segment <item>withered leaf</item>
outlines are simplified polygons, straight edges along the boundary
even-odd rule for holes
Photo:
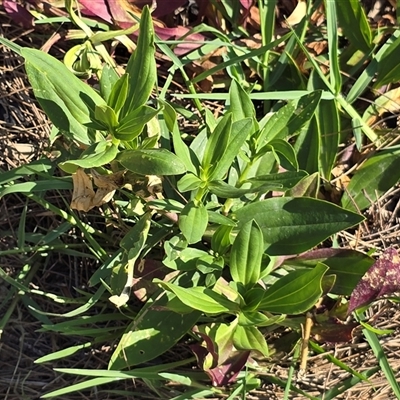
[[[400,258],[397,252],[394,248],[388,248],[376,262],[371,267],[362,278],[353,291],[349,302],[348,313],[350,313],[361,306],[366,305],[375,300],[381,298],[386,295],[391,294],[400,290]]]

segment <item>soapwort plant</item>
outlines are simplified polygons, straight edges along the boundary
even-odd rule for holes
[[[21,55],[36,98],[54,125],[52,141],[64,145],[57,162],[65,177],[50,176],[46,161],[33,167],[31,173],[41,172],[41,180],[28,186],[16,186],[11,179],[5,181],[1,196],[19,190],[44,206],[43,198],[34,193],[52,189],[74,189],[70,208],[84,212],[101,206],[105,211],[112,200],[123,221],[129,226],[117,248],[108,253],[95,241],[92,228],[62,210],[53,210],[81,229],[101,264],[90,279],[90,285],[98,288],[82,306],[65,316],[75,318],[85,314],[105,295],[126,319],[126,326],[111,357],[108,371],[66,370],[59,371],[93,377],[78,389],[134,377],[149,380],[175,380],[184,385],[196,386],[205,376],[191,372],[169,372],[185,364],[188,360],[148,367],[139,366],[161,356],[186,336],[201,368],[209,375],[214,386],[220,387],[237,381],[246,365],[257,371],[256,359],[273,358],[268,342],[268,335],[284,327],[292,330],[299,342],[305,313],[315,312],[320,337],[331,328],[348,339],[349,328],[338,323],[342,311],[337,305],[328,310],[328,316],[318,316],[316,307],[324,296],[349,296],[373,261],[369,256],[356,251],[337,248],[314,248],[340,231],[351,228],[363,221],[363,217],[353,210],[318,198],[321,176],[329,177],[335,158],[322,152],[309,161],[304,154],[313,127],[323,111],[330,110],[333,120],[338,122],[337,103],[316,85],[274,108],[260,119],[248,94],[237,79],[232,79],[223,114],[218,118],[202,106],[201,125],[196,135],[187,140],[178,122],[177,105],[156,94],[157,74],[155,55],[155,37],[149,9],[145,6],[141,19],[138,43],[122,77],[109,65],[98,71],[99,84],[96,89],[83,82],[59,61],[40,51],[17,46],[5,39],[0,40]],[[76,346],[43,357],[36,362],[48,362],[76,353],[83,346]],[[138,295],[138,281],[144,304],[137,313],[131,312],[130,298]],[[80,324],[78,319],[71,319],[65,324],[46,325],[43,329],[63,331],[66,327]],[[79,388],[72,386],[46,395],[49,397],[70,392]],[[115,336],[104,333],[92,342],[115,340]],[[249,378],[246,388],[256,387],[260,382]]]

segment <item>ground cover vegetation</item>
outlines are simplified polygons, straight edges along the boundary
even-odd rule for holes
[[[396,19],[387,24],[373,25],[360,1],[298,1],[279,33],[276,24],[278,1],[199,1],[197,13],[213,10],[215,17],[190,29],[179,25],[169,29],[156,18],[169,14],[171,5],[133,7],[115,2],[61,2],[57,18],[39,2],[31,9],[9,0],[3,6],[14,19],[23,24],[70,24],[66,39],[80,42],[67,47],[62,61],[46,52],[0,37],[0,43],[23,58],[25,71],[38,103],[52,124],[47,151],[38,159],[1,173],[0,199],[25,198],[15,231],[3,231],[2,257],[18,256],[25,264],[16,276],[1,267],[0,276],[6,289],[1,305],[0,333],[6,329],[19,302],[40,324],[43,335],[59,334],[73,337],[70,345],[50,351],[35,360],[36,365],[49,363],[59,374],[81,376],[77,382],[40,394],[42,398],[65,398],[75,392],[143,398],[251,398],[268,383],[282,388],[281,398],[335,399],[361,382],[370,384],[370,377],[381,370],[393,398],[400,398],[396,374],[384,352],[379,337],[393,333],[373,326],[368,313],[371,303],[385,296],[394,304],[399,286],[399,257],[395,248],[359,248],[357,238],[350,244],[341,233],[356,234],[368,221],[368,210],[389,190],[394,188],[400,177],[400,153],[396,131],[383,124],[381,120],[398,112],[400,35]],[[347,376],[318,394],[302,389],[301,377],[307,375],[307,354],[325,353],[325,346],[340,342],[348,343],[361,336],[376,355],[376,364],[360,372],[328,352],[324,356]],[[89,276],[74,277],[69,295],[57,290],[50,291],[35,284],[35,276],[43,274],[54,254],[73,259]],[[64,360],[103,346],[109,368],[59,367]],[[29,224],[32,203],[53,220],[52,226]],[[271,371],[283,355],[289,355],[286,379],[275,376]],[[125,66],[116,64],[116,45],[133,52]],[[255,9],[259,20],[259,44],[255,47],[250,22]],[[44,298],[48,304],[63,305],[57,312],[44,309],[37,300]],[[136,391],[121,390],[120,381],[139,382]],[[181,94],[173,90],[178,74],[183,83]],[[210,54],[218,54],[219,61],[205,66]],[[160,65],[169,65],[165,75],[160,76]],[[219,102],[216,111],[209,108],[210,101]],[[185,130],[191,122],[196,130]]]

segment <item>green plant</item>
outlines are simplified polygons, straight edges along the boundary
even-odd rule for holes
[[[72,205],[79,210],[87,211],[109,201],[117,189],[114,201],[119,215],[127,224],[123,239],[110,258],[100,244],[101,233],[82,222],[73,212],[58,209],[34,194],[51,189],[71,189],[71,179],[52,177],[47,160],[4,176],[0,196],[20,191],[64,218],[70,226],[78,226],[84,234],[92,252],[102,264],[89,281],[98,288],[94,294],[83,293],[81,306],[63,317],[75,318],[52,326],[47,319],[42,329],[70,333],[72,329],[94,337],[87,343],[51,354],[37,361],[44,362],[68,356],[96,342],[120,339],[111,358],[108,371],[66,370],[62,372],[97,376],[83,384],[51,393],[47,397],[131,377],[156,381],[170,379],[189,386],[199,385],[204,376],[200,373],[170,372],[186,362],[166,364],[159,367],[136,367],[163,354],[189,332],[201,367],[211,378],[215,387],[234,382],[250,358],[271,356],[265,335],[282,327],[290,327],[299,341],[304,313],[312,309],[324,294],[350,295],[360,279],[374,261],[358,251],[313,248],[342,230],[352,228],[364,219],[355,212],[346,196],[342,200],[343,208],[318,198],[320,178],[330,179],[337,152],[341,125],[346,117],[361,123],[361,128],[371,141],[377,141],[376,134],[352,107],[352,100],[360,95],[366,79],[362,74],[347,98],[341,96],[342,80],[337,59],[337,33],[333,27],[335,7],[328,1],[328,33],[331,67],[329,80],[298,37],[305,32],[305,22],[285,37],[294,51],[303,50],[313,67],[307,91],[299,78],[299,90],[281,93],[271,92],[271,98],[260,96],[264,100],[289,100],[274,105],[270,113],[258,119],[250,96],[240,83],[246,79],[234,64],[273,49],[276,42],[227,60],[220,68],[230,67],[233,75],[222,116],[218,119],[198,101],[202,124],[196,136],[185,141],[178,122],[179,107],[165,99],[165,90],[153,100],[149,98],[157,82],[153,28],[148,7],[143,11],[137,48],[121,77],[108,65],[101,70],[98,91],[79,80],[61,63],[39,51],[19,47],[1,38],[25,59],[27,73],[37,99],[55,126],[54,137],[60,135],[69,147],[69,152],[61,154],[57,164],[66,174],[73,174],[74,193]],[[84,326],[90,319],[80,319],[96,302],[104,301],[106,290],[110,301],[126,315],[127,327],[112,334],[88,331]],[[146,304],[136,313],[132,311],[129,304],[134,279],[145,279],[155,269],[162,269],[161,277],[148,283]],[[349,190],[359,205],[366,206],[365,199],[358,199],[366,171],[374,178],[370,165],[381,160],[375,157],[366,162]],[[365,53],[372,48],[372,37],[354,32],[348,39],[362,40]],[[250,374],[240,380],[237,387],[250,389],[260,383]],[[177,60],[164,44],[155,41],[175,62],[170,73],[184,66],[185,60]],[[262,74],[275,83],[285,70],[278,66]],[[397,151],[380,153],[387,166],[397,161]],[[15,184],[15,180],[38,172],[42,180]],[[276,58],[287,68],[294,67],[287,53]],[[16,281],[9,280],[16,288],[32,293],[30,289]],[[155,264],[151,251],[162,256],[162,263]],[[44,241],[35,250],[46,252],[48,241]],[[341,311],[333,307],[329,316],[334,320]],[[382,82],[393,72],[382,70]],[[218,390],[201,387],[211,395]],[[163,194],[153,187],[163,185]],[[367,379],[366,375],[359,374],[358,379]],[[112,318],[105,313],[101,320]],[[269,8],[266,20],[273,14]],[[328,326],[332,321],[319,321]],[[323,121],[328,114],[329,124]]]

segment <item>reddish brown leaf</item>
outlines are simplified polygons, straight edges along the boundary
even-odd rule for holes
[[[251,351],[242,351],[240,352],[236,352],[227,360],[221,365],[207,371],[204,371],[210,376],[213,385],[218,387],[227,385],[235,382],[236,378],[245,365],[247,361]]]
[[[29,28],[33,27],[33,17],[31,13],[26,9],[20,5],[15,2],[15,0],[4,0],[3,5],[6,12],[11,18],[14,22],[24,27],[25,28]]]
[[[80,11],[85,15],[98,17],[109,23],[112,23],[112,19],[107,6],[107,1],[105,0],[79,0],[79,3],[85,8]]]
[[[152,15],[157,18],[160,18],[171,13],[186,3],[186,0],[170,0],[166,1],[159,1],[157,2],[157,6]]]
[[[189,32],[189,29],[182,26],[177,26],[173,28],[155,26],[155,33],[163,40],[177,40],[181,38]],[[205,38],[202,34],[196,33],[188,35],[184,39],[185,43],[177,45],[174,49],[174,53],[178,55],[183,55],[201,46],[201,44],[197,43],[191,43],[191,41],[205,41]]]
[[[353,335],[354,329],[359,325],[356,323],[344,324],[336,318],[329,318],[329,319],[319,324],[315,324],[312,328],[312,333],[317,341],[325,343],[327,342],[332,343],[336,343],[349,342],[353,339]]]
[[[204,368],[204,361],[209,352],[205,347],[196,344],[191,346],[191,348],[197,359],[199,365],[210,378],[213,385],[218,387],[227,385],[231,383],[235,382],[237,376],[245,365],[251,352],[249,351],[236,351],[226,360],[221,364],[214,366],[211,368]],[[216,354],[214,351],[213,356],[213,360],[215,361]],[[209,347],[209,340],[207,340],[207,347]]]
[[[350,313],[357,308],[367,304],[377,299],[400,290],[400,258],[396,250],[392,248],[388,248],[366,273],[357,285],[352,293],[349,303],[348,313]]]

